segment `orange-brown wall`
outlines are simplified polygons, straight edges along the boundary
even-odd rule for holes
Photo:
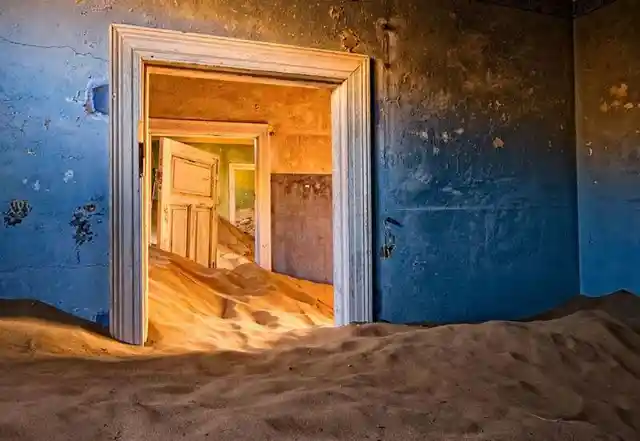
[[[231,82],[160,75],[153,75],[150,84],[150,116],[154,118],[173,118],[224,121],[268,123],[273,126],[275,132],[271,139],[271,163],[272,173],[331,174],[331,147],[330,90],[249,83]]]

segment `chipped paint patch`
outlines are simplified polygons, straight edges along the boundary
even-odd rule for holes
[[[3,213],[4,217],[4,223],[6,227],[15,226],[23,222],[23,221],[29,214],[33,210],[29,203],[25,200],[15,200],[15,199],[10,202],[7,210]]]
[[[442,192],[449,193],[456,196],[461,196],[463,193],[460,191],[454,188],[449,185],[445,186],[447,187],[442,188]]]
[[[333,21],[338,21],[343,17],[344,13],[344,8],[341,6],[331,6],[329,9],[329,15]]]
[[[429,136],[429,132],[425,130],[422,131],[413,131],[409,132],[410,134],[418,137],[426,141],[430,140]]]
[[[495,139],[494,137],[493,144],[494,148],[498,149],[499,148],[503,148],[505,145],[504,141],[501,138],[497,137]]]
[[[340,33],[341,44],[342,48],[349,52],[354,52],[356,48],[360,45],[360,39],[358,35],[354,31],[350,29],[343,29]]]
[[[33,190],[35,191],[39,191],[41,187],[40,184],[39,180],[36,180],[32,185]]]
[[[626,98],[628,95],[628,85],[624,83],[623,83],[619,85],[620,86],[615,85],[611,87],[609,91],[611,96],[619,98]]]
[[[74,175],[74,171],[70,169],[64,173],[63,181],[66,183],[73,179]]]

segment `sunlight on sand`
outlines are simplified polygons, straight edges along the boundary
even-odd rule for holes
[[[252,263],[229,262],[230,269],[206,269],[173,255],[151,249],[149,308],[150,318],[149,345],[140,349],[111,341],[92,325],[38,302],[0,300],[0,440],[82,440],[171,441],[179,439],[228,441],[247,440],[368,440],[499,441],[622,440],[640,440],[640,298],[622,292],[602,299],[580,298],[533,321],[425,327],[378,324],[332,328],[332,288],[263,271]],[[228,245],[228,253],[242,257],[243,240]]]

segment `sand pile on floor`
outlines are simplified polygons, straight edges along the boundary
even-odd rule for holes
[[[526,323],[498,322],[425,328],[380,324],[309,330],[270,349],[251,351],[217,351],[169,356],[154,347],[137,350],[142,357],[112,362],[107,357],[115,348],[92,347],[92,359],[63,359],[33,361],[28,357],[11,361],[0,357],[0,439],[25,440],[199,440],[460,440],[488,441],[622,440],[640,440],[640,336],[636,320],[640,315],[640,299],[624,293],[601,299],[579,299],[547,315],[553,319]],[[263,309],[259,300],[249,299],[229,309],[220,303],[206,306],[215,314],[248,317]],[[83,332],[98,340],[84,340],[87,346],[103,342],[77,323],[58,334],[41,327],[40,343],[57,344],[54,340]],[[181,283],[188,277],[222,292],[222,285],[245,284],[229,276],[218,281],[186,267]],[[201,318],[191,318],[180,331],[174,322],[164,339],[182,338],[200,327]],[[67,356],[86,355],[86,350],[67,339]],[[195,317],[204,299],[192,300]],[[5,337],[0,350],[6,353],[9,342]],[[21,321],[13,318],[8,328],[14,329]],[[23,328],[24,337],[34,336],[27,326]],[[178,313],[188,319],[188,306]],[[157,264],[160,272],[172,262]],[[278,281],[271,285],[283,289]],[[157,327],[169,326],[159,321]]]
[[[218,228],[217,268],[226,269],[234,269],[242,265],[255,261],[255,237],[250,235],[231,224],[226,218],[219,217]]]
[[[225,349],[240,350],[270,347],[286,333],[318,326],[331,326],[333,322],[333,290],[331,286],[304,281],[266,271],[251,262],[230,270],[205,268],[181,257],[150,247],[149,305],[149,344],[156,347],[195,350]]]
[[[36,357],[48,355],[121,355],[222,350],[249,350],[271,347],[279,340],[293,337],[288,334],[319,326],[331,326],[333,322],[333,291],[331,286],[300,280],[266,271],[251,263],[241,265],[232,270],[206,268],[173,254],[162,251],[152,246],[150,250],[149,297],[149,330],[147,348],[140,350],[113,342],[95,325],[59,311],[39,302],[25,301],[0,301],[0,356],[12,357],[27,354]]]
[[[218,228],[218,240],[219,244],[224,246],[231,251],[237,254],[245,257],[252,258],[254,254],[255,241],[255,237],[242,231],[233,225],[226,219],[222,217],[219,217]]]

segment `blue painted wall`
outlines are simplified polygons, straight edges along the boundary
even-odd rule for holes
[[[507,9],[480,6],[435,10],[427,3],[404,16],[429,17],[424,25],[403,28],[396,59],[402,68],[394,75],[392,94],[401,98],[385,107],[394,119],[379,157],[380,214],[396,221],[400,226],[389,223],[386,234],[396,247],[391,257],[379,262],[378,281],[381,294],[378,304],[379,317],[392,321],[471,321],[522,317],[549,308],[579,292],[573,110],[573,86],[571,21]],[[385,225],[378,226],[378,239],[384,241]]]
[[[606,294],[619,289],[626,289],[636,293],[640,293],[640,237],[637,233],[640,221],[640,0],[618,0],[612,4],[576,20],[577,138],[577,152],[579,192],[581,282],[583,293],[593,296]]]
[[[375,272],[376,315],[379,319],[401,322],[424,321],[468,321],[513,318],[534,314],[557,304],[578,292],[578,273],[571,21],[467,0],[312,2],[298,0],[250,1],[149,0],[71,1],[4,0],[0,6],[0,51],[4,60],[0,70],[0,205],[7,214],[8,224],[0,229],[0,296],[37,298],[90,319],[108,307],[107,209],[108,183],[107,121],[83,109],[84,89],[89,80],[103,78],[107,71],[107,31],[110,23],[124,23],[339,50],[347,46],[376,58],[375,74],[374,227],[377,254]]]

